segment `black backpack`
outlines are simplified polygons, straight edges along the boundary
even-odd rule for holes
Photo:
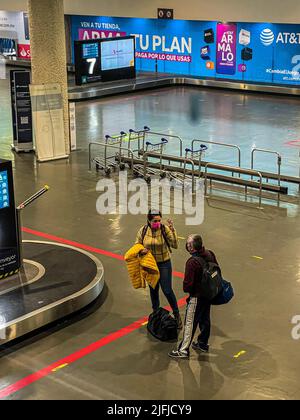
[[[200,257],[194,257],[201,265],[203,270],[203,274],[202,276],[200,290],[201,296],[211,301],[222,291],[223,287],[223,281],[220,266],[214,262],[206,260]]]
[[[172,341],[178,339],[178,333],[177,324],[176,320],[172,317],[168,311],[163,308],[159,308],[159,309],[152,313],[149,317],[147,328],[150,334],[160,341]]]

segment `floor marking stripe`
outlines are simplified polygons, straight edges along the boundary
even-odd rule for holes
[[[53,369],[52,372],[57,372],[57,371],[62,369],[68,366],[68,364],[66,363],[62,365],[57,367],[58,368]]]
[[[148,323],[148,316],[141,319],[113,333],[112,333],[96,342],[91,344],[60,360],[43,369],[24,378],[0,390],[0,399],[10,396],[45,377],[50,375],[56,371],[62,366],[70,365],[109,344],[123,337],[124,337],[137,330]],[[186,297],[178,301],[178,305],[180,308],[186,304]],[[167,306],[166,309],[171,310]]]
[[[68,245],[81,249],[94,253],[119,260],[124,261],[123,255],[118,254],[114,253],[98,248],[93,247],[66,239],[49,234],[24,227],[22,229],[23,232],[49,240]],[[172,273],[174,277],[184,278],[184,274],[176,271]]]
[[[240,352],[233,357],[236,359],[237,359],[242,356],[246,354],[246,350],[245,352],[244,350]]]
[[[63,367],[68,366],[85,357],[105,346],[115,341],[132,333],[148,323],[148,317],[145,317],[119,330],[104,337],[96,342],[89,345],[62,359],[55,362],[49,366],[42,369],[0,390],[0,399],[2,399],[10,396],[43,378],[47,377]],[[26,228],[22,228],[23,232],[42,237],[47,239],[54,240],[58,242],[71,245],[82,249],[93,250],[92,252],[100,253],[103,255],[117,257],[117,259],[124,259],[120,255],[109,253],[105,251],[60,238],[30,229]],[[183,298],[178,301],[179,308],[185,306],[186,302],[186,298]],[[184,277],[183,273],[175,272],[174,275],[182,278]],[[170,306],[165,308],[170,311]]]
[[[284,143],[284,145],[289,146],[295,146],[299,147],[300,145],[300,140],[291,140],[293,141],[288,141]]]
[[[56,242],[76,247],[80,249],[81,249],[102,255],[124,261],[124,257],[121,255],[106,251],[105,250],[93,247],[87,245],[72,241],[42,232],[41,232],[24,227],[22,229],[23,232]]]

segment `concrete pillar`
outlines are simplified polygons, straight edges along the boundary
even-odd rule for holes
[[[28,6],[30,29],[30,36],[32,64],[32,84],[38,84],[59,83],[62,88],[64,103],[64,115],[65,131],[64,140],[66,147],[66,153],[70,154],[69,134],[68,88],[67,73],[66,50],[65,25],[64,20],[64,0],[28,0]]]

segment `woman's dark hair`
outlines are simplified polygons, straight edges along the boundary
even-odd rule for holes
[[[154,209],[150,209],[148,213],[148,214],[147,218],[150,223],[154,218],[154,217],[158,216],[162,217],[162,213],[158,210]]]

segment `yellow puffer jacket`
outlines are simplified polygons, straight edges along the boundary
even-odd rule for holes
[[[136,289],[142,288],[146,288],[146,284],[149,284],[154,290],[160,278],[159,270],[156,262],[153,256],[150,252],[146,255],[140,257],[139,254],[145,247],[140,244],[135,244],[125,255],[125,260],[127,264],[128,273],[133,286]]]

